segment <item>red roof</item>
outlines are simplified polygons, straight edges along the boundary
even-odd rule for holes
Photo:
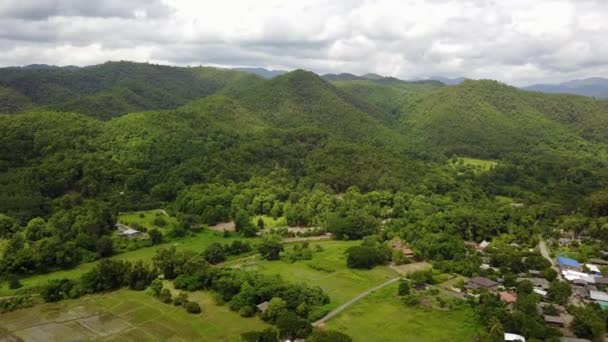
[[[517,298],[517,295],[514,293],[503,291],[504,292],[500,292],[500,300],[506,303],[512,303],[516,302]]]

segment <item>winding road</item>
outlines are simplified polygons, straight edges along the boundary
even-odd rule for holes
[[[311,324],[314,326],[319,326],[340,313],[356,302],[372,293],[373,292],[385,287],[401,279],[401,277],[395,277],[373,288],[363,292],[358,295],[350,300],[346,302],[330,312],[322,318]]]

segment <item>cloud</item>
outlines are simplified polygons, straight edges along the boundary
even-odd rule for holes
[[[42,20],[59,16],[76,16],[109,18],[110,17],[160,17],[170,15],[171,9],[159,0],[68,0],[3,0],[0,4],[0,18],[8,18],[28,20]]]
[[[3,0],[0,4],[0,47],[4,51],[0,58],[0,65],[21,65],[35,63],[70,64],[84,65],[103,62],[107,59],[125,59],[181,65],[254,66],[289,69],[303,68],[319,72],[377,73],[408,79],[421,78],[438,75],[452,77],[492,78],[519,85],[593,76],[608,76],[608,2],[603,0],[509,0],[303,0],[298,2],[278,0],[224,0],[219,2],[179,0],[91,1],[63,0]]]

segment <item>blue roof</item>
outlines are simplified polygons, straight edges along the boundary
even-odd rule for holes
[[[580,263],[577,261],[573,259],[563,256],[558,256],[557,259],[558,264],[561,266],[577,267],[581,267]]]

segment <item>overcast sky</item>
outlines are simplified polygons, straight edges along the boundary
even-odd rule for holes
[[[111,60],[127,60],[178,65],[252,66],[289,70],[301,67],[319,73],[336,72],[364,73],[371,72],[408,79],[432,76],[490,78],[517,85],[568,80],[595,76],[608,77],[608,0],[353,0],[215,0],[0,0],[0,66],[24,65],[38,63],[61,65],[89,65]]]

